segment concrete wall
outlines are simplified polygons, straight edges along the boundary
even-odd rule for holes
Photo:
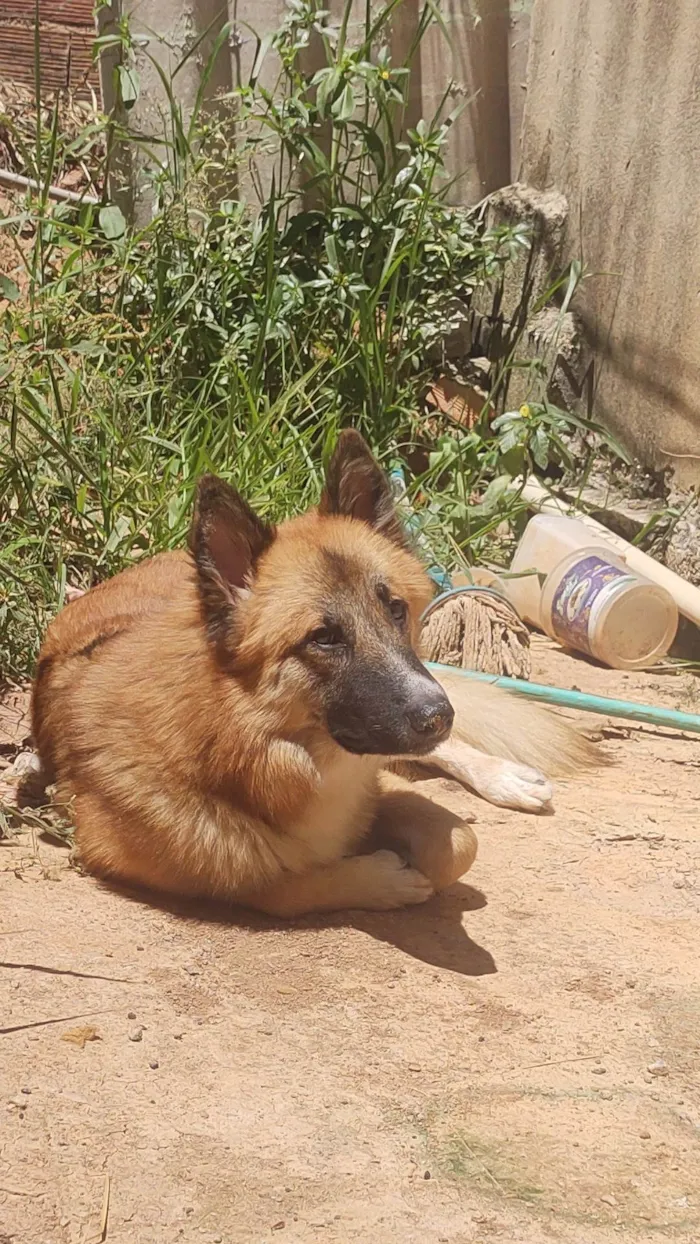
[[[442,0],[441,7],[449,38],[435,25],[426,35],[412,65],[408,124],[433,117],[450,80],[454,84],[446,112],[463,100],[467,105],[451,132],[448,149],[449,171],[456,178],[450,194],[454,202],[470,204],[513,180],[519,158],[518,138],[524,104],[529,12],[534,0]],[[112,0],[110,9],[101,11],[101,26],[104,31],[121,14],[130,15],[134,32],[151,34],[149,47],[166,69],[172,68],[188,45],[214,22],[213,29],[228,16],[234,28],[230,47],[222,55],[211,87],[220,89],[247,82],[255,46],[251,30],[263,35],[277,28],[285,13],[284,0]],[[136,59],[142,86],[141,97],[129,116],[132,128],[145,137],[160,133],[165,102],[162,87],[145,54],[137,53]],[[403,0],[393,22],[392,53],[395,63],[401,63],[408,52],[424,0]],[[179,77],[179,97],[186,111],[196,92],[198,72],[208,50],[206,44]],[[131,210],[143,221],[148,215],[150,196],[147,189],[137,195]],[[269,55],[263,69],[262,82],[271,89],[277,75],[273,56]],[[102,77],[106,108],[113,103],[109,57]],[[364,25],[365,0],[355,0],[355,18],[358,32]],[[328,7],[335,16],[342,12],[345,0],[329,0]],[[265,168],[261,167],[261,185],[266,190]]]
[[[194,107],[203,74],[227,18],[226,0],[111,0],[110,6],[99,9],[98,26],[101,34],[111,33],[121,17],[127,18],[133,35],[146,40],[145,46],[135,45],[134,64],[139,80],[139,92],[137,102],[121,119],[140,140],[140,145],[119,146],[112,169],[112,193],[116,194],[123,209],[142,227],[149,221],[154,201],[153,187],[144,171],[168,160],[167,150],[159,140],[165,133],[172,139],[172,117],[167,95],[153,59],[170,79],[180,63],[174,87],[174,95],[187,123]],[[232,88],[232,57],[225,43],[213,67],[207,90],[209,107],[216,96]],[[105,111],[111,111],[115,104],[114,74],[120,54],[112,49],[101,57],[102,94]],[[195,52],[186,60],[186,55],[194,46]]]
[[[447,153],[449,169],[455,180],[451,195],[454,202],[471,204],[511,181],[519,160],[519,142],[511,143],[511,133],[519,135],[524,105],[530,0],[441,0],[441,10],[448,36],[436,25],[427,32],[412,63],[407,124],[413,127],[420,118],[433,118],[450,81],[454,85],[444,113],[449,113],[461,100],[467,104],[451,131]],[[243,23],[263,34],[278,27],[285,11],[284,0],[229,0],[230,19],[248,41],[250,32]],[[407,58],[424,0],[403,0],[395,15],[390,49],[395,63],[402,63]],[[238,83],[246,81],[250,66],[252,45],[246,41],[234,51],[233,79]],[[351,44],[364,28],[366,0],[355,0],[349,35]],[[274,82],[274,58],[270,57],[263,70],[263,80],[270,88]],[[327,0],[326,6],[338,20],[345,6],[345,0]],[[309,54],[309,71],[321,66],[313,63],[313,47]],[[155,0],[138,0],[141,8]]]
[[[700,100],[700,8],[694,0],[535,0],[531,34],[527,98],[522,140],[521,179],[540,189],[555,187],[569,199],[569,214],[565,247],[568,257],[582,257],[591,273],[577,306],[596,354],[595,411],[650,467],[673,467],[680,483],[700,483]]]

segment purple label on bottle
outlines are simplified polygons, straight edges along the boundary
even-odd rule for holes
[[[629,573],[607,562],[599,556],[589,555],[573,565],[563,576],[553,597],[551,609],[551,621],[554,634],[563,644],[592,655],[589,637],[589,629],[592,609],[599,597],[613,583],[625,578],[630,578]]]

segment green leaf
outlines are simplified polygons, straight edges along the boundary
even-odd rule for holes
[[[523,433],[522,427],[516,424],[510,426],[499,438],[499,447],[503,456],[520,443]]]
[[[493,430],[499,432],[506,429],[515,423],[522,420],[522,417],[518,411],[507,411],[500,415],[492,421],[491,426]]]
[[[20,291],[15,282],[5,275],[0,274],[0,296],[11,302],[17,301],[20,296]]]
[[[167,519],[169,531],[176,526],[180,519],[182,510],[182,499],[175,493],[169,500],[167,508]]]
[[[254,87],[260,74],[263,64],[268,52],[274,41],[274,34],[269,33],[261,38],[258,38],[256,52],[254,61],[249,80],[249,86]]]
[[[293,249],[301,243],[305,242],[319,234],[326,221],[324,214],[317,210],[307,210],[292,216],[283,237],[285,246]]]
[[[106,345],[87,339],[82,339],[72,347],[73,352],[88,357],[96,357],[105,353]]]
[[[525,451],[523,445],[517,445],[505,453],[501,454],[498,465],[498,469],[508,473],[513,480],[522,474],[525,467]]]
[[[93,59],[97,59],[100,52],[112,47],[122,46],[123,40],[119,33],[111,33],[100,36],[93,41],[92,46],[92,55]],[[107,4],[100,7],[110,7]]]
[[[337,271],[339,268],[339,260],[336,239],[331,233],[324,238],[324,245],[329,265],[332,269]]]
[[[481,500],[480,507],[487,514],[494,512],[497,508],[503,496],[511,485],[511,477],[507,474],[502,474],[493,479],[488,485]]]
[[[329,98],[335,94],[340,80],[340,72],[336,69],[325,69],[315,76],[314,83],[317,87],[316,99],[316,103],[319,114],[323,117],[325,114]]]
[[[369,155],[375,165],[380,179],[384,178],[386,167],[386,156],[384,144],[376,130],[370,126],[358,121],[357,128],[362,135]]]
[[[340,95],[334,102],[331,107],[331,112],[333,116],[337,121],[342,122],[348,121],[353,115],[355,108],[355,101],[351,83],[347,83]]]
[[[121,64],[118,68],[120,93],[122,102],[128,111],[138,99],[140,88],[140,82],[138,73],[134,68]]]
[[[540,425],[536,429],[531,442],[531,447],[534,459],[537,465],[543,470],[547,467],[549,460],[549,439],[543,427]]]
[[[99,213],[99,222],[105,236],[108,240],[115,240],[123,236],[126,230],[126,221],[119,207],[113,203],[102,208]]]
[[[132,528],[130,520],[126,515],[119,515],[116,520],[105,546],[105,554],[113,553],[126,539],[131,534]]]

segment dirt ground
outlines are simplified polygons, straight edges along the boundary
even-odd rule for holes
[[[693,737],[617,723],[604,731],[617,766],[557,788],[555,814],[537,817],[491,808],[441,779],[424,784],[439,800],[476,814],[481,851],[467,882],[423,907],[389,914],[307,919],[286,927],[220,910],[172,910],[103,887],[69,867],[66,851],[25,835],[0,851],[0,1244],[261,1244],[265,1241],[393,1244],[586,1243],[700,1238],[700,825],[700,747]],[[553,683],[698,711],[700,684],[689,674],[618,675],[565,656],[539,640],[534,676]],[[82,1047],[66,1037],[83,1027],[96,1036]]]

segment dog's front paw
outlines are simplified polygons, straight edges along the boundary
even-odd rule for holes
[[[527,811],[540,811],[549,806],[552,799],[552,786],[540,772],[529,767],[510,761],[488,758],[488,762],[472,774],[472,780],[479,794],[488,801],[497,806]]]
[[[402,906],[419,904],[428,900],[434,894],[434,889],[430,881],[418,870],[410,867],[395,852],[388,850],[380,850],[370,855],[359,857],[356,862],[362,868],[362,879],[364,894],[362,906],[370,910],[391,910]]]

